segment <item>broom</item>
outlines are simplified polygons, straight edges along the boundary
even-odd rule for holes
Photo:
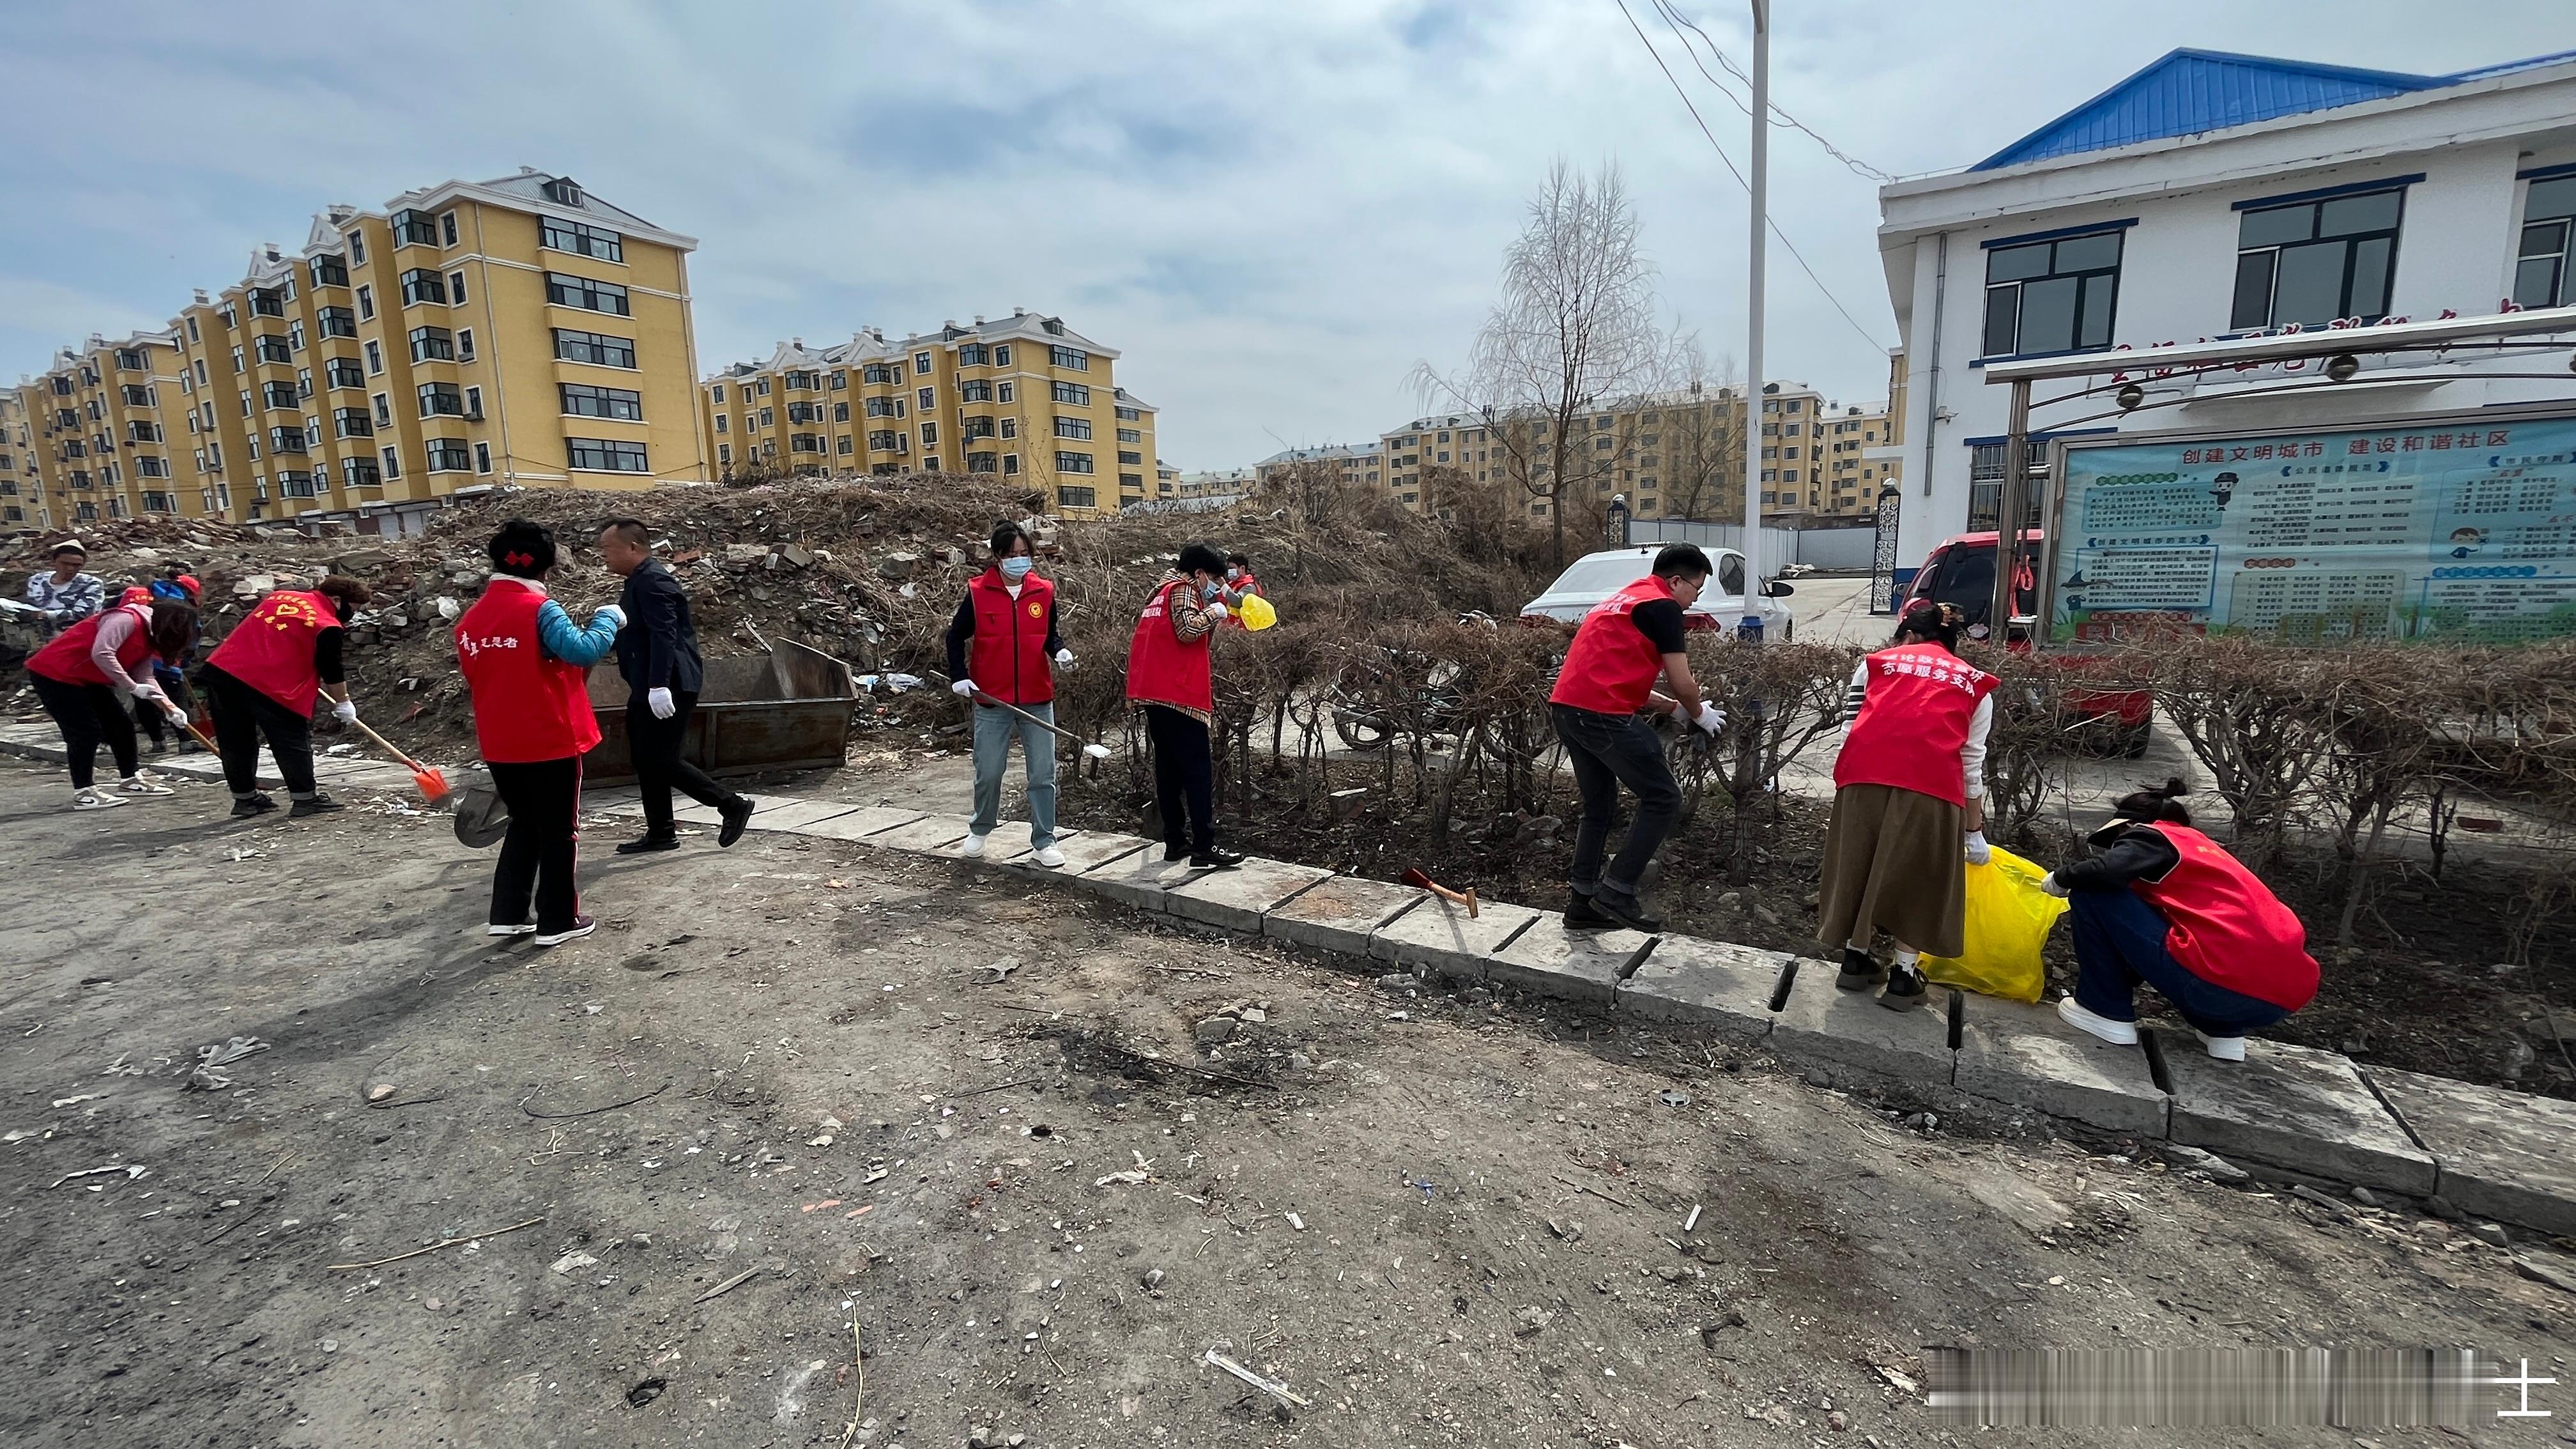
[[[362,721],[351,719],[357,728],[378,746],[412,771],[414,784],[422,793],[425,803],[435,804],[451,794],[451,787],[443,773],[434,767],[424,765],[408,756]]]

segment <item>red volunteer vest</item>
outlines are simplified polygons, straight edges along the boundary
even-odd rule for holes
[[[29,657],[25,667],[31,672],[60,682],[79,685],[112,685],[90,656],[93,644],[105,619],[123,612],[135,618],[137,626],[117,651],[116,658],[130,680],[134,667],[150,653],[149,629],[150,611],[148,604],[123,603],[75,623]]]
[[[2137,827],[2159,832],[2177,849],[2179,861],[2160,881],[2135,880],[2131,888],[2169,922],[2166,947],[2176,962],[2210,983],[2294,1011],[2311,1001],[2319,988],[2320,965],[2304,951],[2304,927],[2298,916],[2232,855],[2199,831],[2171,823]]]
[[[1239,598],[1262,592],[1258,579],[1248,568],[1242,572],[1239,578],[1229,581],[1225,587]],[[1225,623],[1226,627],[1241,631],[1249,631],[1238,610],[1229,613]]]
[[[588,699],[585,669],[542,655],[537,615],[546,598],[537,592],[496,578],[460,619],[454,631],[460,665],[472,695],[481,758],[491,763],[528,763],[572,758],[592,749],[601,739]]]
[[[312,713],[320,683],[315,661],[315,641],[323,630],[342,628],[334,603],[324,595],[305,591],[278,590],[267,595],[209,655],[205,662],[300,715]]]
[[[2000,681],[1933,643],[1920,643],[1882,650],[1868,657],[1869,674],[1862,706],[1834,766],[1836,787],[1863,784],[1890,786],[1965,806],[1962,754],[1977,705],[1995,690]]]
[[[1188,579],[1182,579],[1158,589],[1143,610],[1131,640],[1127,685],[1128,700],[1135,704],[1159,704],[1208,713],[1213,711],[1210,634],[1185,643],[1176,638],[1169,603],[1172,590],[1195,587]]]
[[[1053,701],[1052,672],[1044,647],[1054,587],[1033,571],[1022,578],[1018,599],[1012,597],[998,568],[989,568],[968,584],[975,625],[968,656],[970,674],[979,689],[1004,702],[1024,706]]]
[[[1598,713],[1625,716],[1643,708],[1662,669],[1661,651],[1634,625],[1631,614],[1644,601],[1673,599],[1668,582],[1651,575],[1627,586],[1587,613],[1580,624],[1551,695],[1551,702]]]

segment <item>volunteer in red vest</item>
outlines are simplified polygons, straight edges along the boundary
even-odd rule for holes
[[[2273,1026],[2314,998],[2320,983],[2319,965],[2305,950],[2305,931],[2296,913],[2228,852],[2192,827],[2190,814],[2173,800],[2186,792],[2179,779],[2117,801],[2113,821],[2089,838],[2100,854],[2059,868],[2043,881],[2043,889],[2070,899],[2069,922],[2079,971],[2073,994],[2058,1002],[2059,1015],[2069,1023],[2116,1045],[2137,1042],[2133,990],[2141,980],[2157,989],[2201,1037],[2211,1058],[2242,1062],[2247,1034]]]
[[[310,729],[316,700],[328,696],[335,717],[345,724],[358,717],[344,680],[343,643],[347,621],[371,598],[371,591],[356,579],[328,575],[312,590],[278,589],[263,597],[212,651],[196,676],[212,714],[215,738],[237,819],[275,810],[275,802],[257,787],[259,750],[263,737],[289,792],[291,818],[338,811],[344,807],[320,792],[315,779]]]
[[[532,935],[539,946],[552,946],[592,934],[595,924],[580,912],[575,857],[581,755],[601,740],[587,692],[587,668],[612,652],[625,616],[617,605],[602,605],[583,629],[548,595],[544,580],[557,560],[551,531],[533,521],[507,521],[487,546],[495,572],[453,630],[462,672],[470,689],[479,750],[511,818],[496,861],[488,934],[505,937]]]
[[[172,789],[141,775],[130,701],[141,700],[167,712],[173,708],[153,677],[153,659],[182,656],[195,629],[196,611],[185,603],[126,601],[73,623],[26,660],[32,686],[63,737],[76,810],[114,808],[133,796],[170,795]],[[100,743],[106,743],[122,777],[113,791],[95,787],[93,766]]]
[[[1025,761],[1033,861],[1052,870],[1065,862],[1056,844],[1056,736],[994,705],[996,700],[1052,725],[1055,668],[1072,669],[1075,657],[1058,636],[1053,585],[1034,571],[1033,542],[1020,524],[1004,522],[990,536],[993,564],[970,582],[945,638],[953,692],[973,702],[973,815],[962,855],[979,858],[999,820],[1003,782],[1014,737],[1020,742]]]
[[[1983,827],[1985,753],[1997,680],[1954,653],[1963,617],[1956,608],[1921,599],[1907,606],[1890,646],[1866,657],[1855,672],[1844,702],[1848,724],[1835,767],[1835,793],[1825,842],[1818,938],[1843,952],[1837,986],[1858,991],[1885,981],[1880,1004],[1902,1011],[1922,1005],[1929,993],[1919,955],[1955,957],[1964,949],[1966,863],[1987,858]],[[1893,940],[1894,968],[1882,968],[1872,953],[1881,930]]]
[[[1652,708],[1715,735],[1724,725],[1723,713],[1703,700],[1686,654],[1686,616],[1713,572],[1709,558],[1696,545],[1671,544],[1658,551],[1649,573],[1588,612],[1576,632],[1551,696],[1551,718],[1575,776],[1583,807],[1569,872],[1570,895],[1563,920],[1570,929],[1601,929],[1620,925],[1651,932],[1662,928],[1639,899],[1642,878],[1678,813],[1682,798],[1665,757],[1664,741],[1638,712]],[[1605,867],[1604,858],[1622,783],[1637,796],[1637,809],[1624,845]],[[1672,692],[1654,690],[1659,677]]]
[[[1257,595],[1266,595],[1245,554],[1238,552],[1226,555],[1226,569],[1223,599],[1230,611],[1238,610],[1245,598]],[[1247,628],[1240,617],[1230,613],[1227,624],[1230,629],[1242,630]]]
[[[1222,600],[1226,558],[1209,544],[1192,544],[1182,550],[1174,568],[1166,572],[1141,612],[1131,640],[1127,680],[1127,699],[1143,711],[1154,755],[1157,797],[1169,861],[1188,860],[1195,869],[1227,869],[1241,864],[1242,855],[1217,848],[1214,822],[1211,734],[1213,715],[1211,635],[1230,614]]]

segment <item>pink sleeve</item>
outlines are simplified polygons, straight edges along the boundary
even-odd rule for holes
[[[128,640],[139,625],[133,614],[121,608],[112,610],[103,618],[92,642],[91,661],[112,684],[123,679],[129,688],[146,686],[152,683],[152,668],[149,654],[137,662],[140,673],[128,673],[118,660],[119,649]]]

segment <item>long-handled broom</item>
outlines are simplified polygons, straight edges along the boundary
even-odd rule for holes
[[[1086,757],[1094,759],[1110,758],[1112,752],[1105,745],[1083,741],[1077,735],[997,698],[978,688],[974,696],[981,702],[1004,710],[1021,720],[1078,746]]]
[[[412,771],[414,784],[421,792],[426,803],[436,803],[451,794],[451,786],[442,772],[434,767],[425,765],[411,758],[360,720],[352,719],[357,728],[378,746]]]

